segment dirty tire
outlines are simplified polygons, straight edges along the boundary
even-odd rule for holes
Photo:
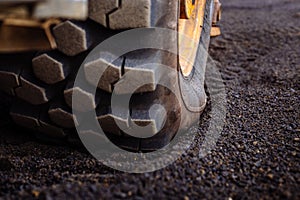
[[[87,78],[84,83],[88,88],[94,84],[93,72],[102,70],[101,66],[106,64],[111,63],[104,75],[96,85],[98,88],[95,96],[92,95],[91,91],[73,87],[75,78],[81,64],[90,51],[98,44],[108,38],[118,33],[123,29],[143,27],[159,27],[177,30],[177,26],[170,26],[178,23],[178,2],[171,0],[162,1],[154,0],[108,0],[106,4],[98,4],[96,0],[90,0],[90,16],[86,21],[66,21],[54,27],[53,32],[57,42],[57,50],[46,52],[33,52],[13,54],[0,54],[0,89],[14,97],[10,113],[11,117],[16,124],[34,131],[39,139],[63,144],[70,143],[77,145],[81,143],[76,132],[77,120],[72,113],[72,93],[78,93],[85,101],[85,105],[74,109],[84,112],[89,112],[96,109],[97,119],[102,128],[110,140],[121,147],[133,151],[151,151],[161,148],[170,142],[178,130],[182,116],[189,115],[190,121],[185,122],[189,125],[197,120],[205,105],[206,99],[204,88],[194,87],[196,85],[203,84],[205,74],[197,74],[197,68],[204,68],[207,63],[196,63],[192,78],[178,77],[178,79],[184,79],[182,88],[192,86],[193,100],[200,101],[202,106],[197,112],[192,111],[180,100],[176,99],[176,95],[164,87],[155,85],[155,79],[158,79],[159,69],[145,69],[137,67],[144,62],[151,62],[151,59],[179,70],[177,55],[155,50],[142,50],[142,52],[132,52],[112,62],[108,53],[101,54],[98,58],[84,66],[84,71]],[[118,87],[117,94],[122,95],[126,94],[126,83],[120,83],[122,76],[133,69],[135,70],[135,77],[139,77],[153,83],[145,85],[136,90],[130,101],[130,114],[132,121],[128,121],[126,117],[115,116],[112,112],[110,105],[111,92]],[[133,122],[139,126],[145,126],[150,124],[150,133],[153,137],[142,139],[129,136],[116,125],[116,121],[129,128]],[[207,50],[210,37],[210,29],[211,21],[210,6],[212,2],[208,0],[206,6],[205,22],[201,36],[200,42]],[[165,116],[161,114],[159,110],[154,110],[154,115],[150,116],[149,111],[155,103],[165,107],[167,112]],[[206,61],[205,53],[199,50],[197,56]],[[93,130],[86,130],[86,134],[97,135]],[[132,20],[132,16],[138,16],[138,20]],[[122,114],[124,108],[120,107],[118,111]],[[160,55],[159,61],[155,55]],[[130,3],[136,7],[129,6]],[[102,142],[106,142],[105,137]]]

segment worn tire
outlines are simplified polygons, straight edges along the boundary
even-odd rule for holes
[[[155,75],[160,74],[151,69],[147,70],[138,67],[141,63],[148,62],[155,58],[157,62],[171,66],[178,70],[178,56],[158,50],[144,50],[127,54],[112,63],[100,81],[97,85],[98,89],[95,96],[88,91],[73,87],[76,74],[81,64],[89,52],[98,44],[104,40],[118,33],[123,29],[143,27],[159,27],[177,30],[179,5],[177,0],[167,0],[163,1],[153,0],[122,0],[123,5],[119,5],[119,0],[110,0],[104,5],[98,5],[96,0],[90,0],[90,19],[83,21],[66,21],[52,29],[58,45],[58,50],[46,52],[30,52],[19,54],[0,54],[0,89],[15,97],[10,112],[11,117],[16,124],[32,130],[36,133],[37,137],[50,141],[57,141],[64,144],[69,143],[81,144],[76,131],[77,121],[72,113],[72,93],[78,93],[86,100],[84,106],[78,109],[82,112],[88,112],[96,108],[97,118],[102,128],[107,134],[108,138],[121,147],[134,151],[150,151],[161,148],[170,142],[178,130],[181,119],[186,127],[197,121],[206,104],[206,96],[204,90],[204,74],[206,62],[196,63],[192,73],[188,78],[181,75],[177,78],[181,84],[178,89],[183,99],[176,99],[176,95],[165,88],[151,83],[138,89],[131,99],[130,104],[130,112],[133,122],[140,126],[144,126],[152,123],[154,137],[142,139],[126,135],[116,124],[115,120],[123,121],[129,128],[131,123],[126,118],[122,119],[118,116],[114,116],[111,112],[110,103],[111,93],[114,87],[122,78],[127,70],[136,69],[136,77],[155,79]],[[197,55],[200,60],[206,61],[207,54],[204,52],[208,47],[210,36],[212,1],[208,0],[206,4],[204,24],[202,31],[200,43],[205,49],[199,49]],[[109,56],[103,54],[91,63],[85,65],[85,73],[88,78],[85,84],[93,84],[90,78],[102,63],[110,63]],[[149,110],[153,104],[160,104],[166,108],[167,114],[165,119],[161,119],[159,112],[150,117]],[[120,95],[126,94],[126,84],[118,88],[124,88],[119,91]],[[193,101],[198,101],[201,106],[197,108],[193,107]],[[137,21],[132,20],[133,15],[140,17]],[[86,130],[86,134],[96,134],[91,130]],[[129,4],[130,3],[140,9],[134,10]],[[175,46],[178,39],[173,40]],[[121,113],[123,108],[119,108]],[[159,55],[159,59],[155,56]]]

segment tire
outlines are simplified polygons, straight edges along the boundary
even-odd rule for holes
[[[87,100],[85,104],[77,109],[82,112],[88,112],[96,108],[97,119],[108,138],[120,147],[133,151],[151,151],[161,148],[170,142],[178,130],[181,119],[186,128],[197,121],[206,104],[206,97],[204,89],[204,73],[206,65],[206,52],[210,38],[212,1],[208,0],[206,4],[204,24],[199,44],[205,47],[198,49],[197,57],[204,62],[196,63],[190,77],[185,77],[181,74],[177,79],[181,83],[178,90],[182,99],[176,99],[176,94],[161,86],[156,86],[154,82],[139,88],[130,100],[130,112],[133,122],[140,126],[151,125],[154,137],[142,139],[130,136],[125,133],[116,125],[115,120],[123,122],[129,127],[132,122],[114,115],[111,110],[110,105],[111,92],[123,77],[125,72],[134,69],[137,77],[147,79],[164,78],[156,77],[160,70],[138,68],[139,64],[155,60],[179,70],[177,56],[158,50],[144,50],[128,53],[112,63],[97,85],[98,89],[94,97],[89,91],[74,87],[74,80],[81,64],[90,51],[98,44],[110,37],[121,32],[121,29],[144,27],[160,27],[177,30],[177,21],[179,14],[178,1],[172,0],[159,1],[155,0],[122,0],[123,5],[119,5],[117,1],[110,0],[106,5],[98,5],[96,0],[90,0],[90,19],[83,21],[66,21],[52,29],[58,46],[57,50],[45,52],[30,52],[18,54],[0,54],[0,89],[15,97],[11,107],[10,115],[14,122],[21,126],[34,131],[38,138],[51,142],[55,141],[64,144],[81,144],[75,128],[77,124],[71,109],[72,103],[72,93],[77,93]],[[166,108],[166,116],[163,120],[158,110],[155,115],[150,117],[148,110],[155,104],[160,104]],[[89,63],[84,68],[87,79],[85,85],[93,84],[92,78],[94,70],[102,70]],[[110,62],[109,55],[103,54],[94,60],[100,67],[102,63]],[[118,86],[120,95],[126,94],[127,84]],[[200,102],[200,107],[192,107],[195,101]],[[96,134],[91,130],[86,130],[86,134]],[[171,38],[172,45],[177,45],[176,40]],[[124,108],[119,109],[121,114]]]

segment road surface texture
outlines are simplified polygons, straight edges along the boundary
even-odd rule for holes
[[[30,198],[34,197],[51,199],[62,198],[99,198],[108,199],[115,198],[150,199],[163,198],[167,197],[171,199],[197,199],[201,198],[224,199],[300,199],[300,55],[300,0],[223,0],[223,20],[221,24],[223,33],[221,37],[212,40],[210,54],[217,62],[225,82],[228,101],[228,111],[225,126],[217,145],[211,154],[202,159],[198,159],[198,143],[199,139],[194,142],[193,147],[176,162],[164,169],[152,173],[138,174],[131,174],[115,171],[100,164],[87,154],[72,147],[68,147],[45,144],[36,140],[32,134],[15,127],[8,118],[7,113],[9,100],[1,97],[0,176],[0,196],[6,198]],[[202,119],[199,129],[199,135],[204,134],[210,117],[209,106]]]

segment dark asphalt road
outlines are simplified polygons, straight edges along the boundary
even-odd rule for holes
[[[105,167],[86,154],[69,147],[43,144],[35,140],[31,134],[15,127],[7,118],[5,111],[7,110],[6,99],[1,98],[0,145],[0,198],[36,197],[43,198],[100,198],[109,199],[113,197],[117,198],[148,199],[164,198],[175,199],[197,199],[201,198],[220,199],[300,199],[300,73],[300,0],[224,0],[223,18],[222,25],[223,35],[212,40],[210,54],[217,62],[226,86],[228,102],[228,111],[225,127],[214,151],[202,160],[198,158],[198,144],[200,137],[196,140],[192,148],[175,163],[164,169],[155,172],[136,175],[118,172]],[[209,108],[204,114],[199,129],[199,135],[204,134],[210,117]]]

